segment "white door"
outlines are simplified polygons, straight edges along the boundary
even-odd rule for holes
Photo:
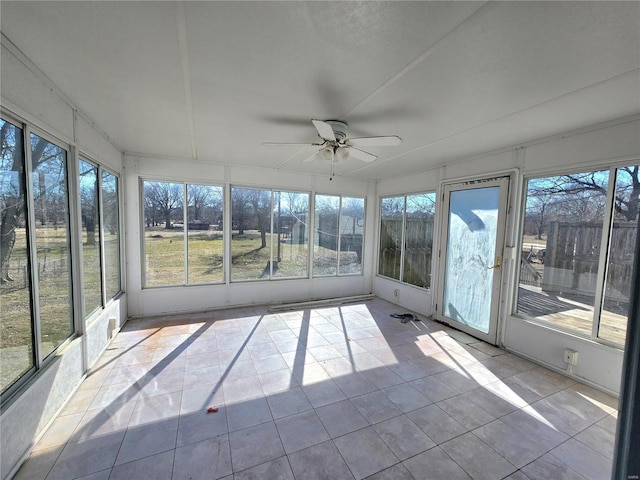
[[[436,318],[456,328],[492,344],[496,344],[497,325],[502,265],[509,183],[509,176],[446,185],[444,189],[442,241],[439,292],[436,308]]]

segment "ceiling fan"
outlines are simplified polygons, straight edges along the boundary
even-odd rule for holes
[[[311,120],[318,133],[320,143],[286,143],[266,142],[262,145],[275,146],[288,145],[311,146],[318,146],[318,150],[303,160],[303,164],[317,159],[322,161],[331,162],[331,179],[334,175],[334,165],[349,158],[354,158],[366,162],[372,162],[376,160],[377,156],[358,147],[370,148],[368,147],[398,146],[403,140],[397,136],[379,136],[352,138],[348,137],[348,128],[345,122],[334,120]]]

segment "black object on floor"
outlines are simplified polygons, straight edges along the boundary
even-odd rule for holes
[[[411,320],[416,321],[420,321],[420,319],[416,316],[410,313],[406,313],[402,314],[390,314],[391,317],[397,318],[401,319],[401,323],[406,323],[410,321]]]

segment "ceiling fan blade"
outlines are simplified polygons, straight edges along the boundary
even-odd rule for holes
[[[378,157],[377,156],[354,147],[349,147],[349,156],[356,159],[366,162],[371,162],[375,161]]]
[[[324,144],[308,143],[298,143],[276,142],[263,142],[262,145],[265,146],[321,146]]]
[[[330,141],[336,141],[335,134],[331,125],[323,121],[319,120],[311,120],[321,138]]]
[[[317,155],[318,153],[319,152],[315,151],[314,152],[303,160],[302,163],[308,163],[317,159]]]
[[[397,146],[401,144],[402,140],[399,136],[377,136],[373,137],[369,137],[351,138],[348,141],[351,145],[365,147]]]

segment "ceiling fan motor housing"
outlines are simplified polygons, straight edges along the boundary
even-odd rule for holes
[[[346,123],[341,121],[333,120],[328,120],[324,122],[329,124],[333,129],[336,140],[337,143],[342,144],[348,136],[348,128]]]

